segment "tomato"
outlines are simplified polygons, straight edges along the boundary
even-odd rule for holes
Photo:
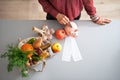
[[[66,33],[64,29],[57,29],[55,32],[56,38],[58,39],[62,39],[66,37]]]

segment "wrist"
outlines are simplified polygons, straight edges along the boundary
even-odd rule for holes
[[[61,14],[62,13],[58,13],[56,16],[56,19],[59,18],[59,17]]]
[[[95,14],[96,15],[91,15],[90,17],[93,22],[97,22],[100,18],[100,16],[99,16]]]

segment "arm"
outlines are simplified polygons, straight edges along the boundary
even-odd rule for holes
[[[57,19],[57,20],[60,24],[64,24],[64,25],[68,23],[69,22],[69,18],[63,14],[59,13],[60,12],[56,10],[49,1],[50,0],[38,0],[39,2],[42,6],[45,12],[49,13],[50,14]],[[55,5],[56,5],[56,4],[55,3]]]
[[[87,12],[90,16],[90,17],[92,20],[94,22],[98,24],[103,24],[111,22],[111,20],[110,19],[102,18],[96,14],[96,8],[94,6],[93,0],[82,0],[83,2],[84,7]]]
[[[52,16],[56,18],[56,17],[59,12],[53,7],[49,1],[50,0],[38,0],[39,2],[42,6],[45,12],[46,12],[52,15]]]
[[[94,7],[93,0],[83,0],[83,4],[85,9],[90,16],[90,17],[94,23],[95,22],[100,18],[97,14],[96,16],[96,8]]]
[[[84,7],[88,14],[91,16],[91,15],[95,15],[96,13],[96,9],[93,4],[93,0],[82,0],[83,2]]]

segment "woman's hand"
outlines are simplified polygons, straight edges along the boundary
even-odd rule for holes
[[[107,23],[110,23],[111,21],[111,20],[106,18],[102,18],[96,14],[95,15],[91,15],[90,18],[91,18],[93,22],[98,24],[103,25]]]
[[[100,17],[95,23],[102,25],[107,24],[105,23],[110,23],[111,21],[111,20],[106,18],[102,18]]]
[[[67,25],[65,24],[69,23],[69,18],[63,14],[58,13],[56,17],[57,21],[61,24]]]

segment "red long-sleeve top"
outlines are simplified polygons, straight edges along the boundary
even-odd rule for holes
[[[65,15],[71,20],[72,20],[78,16],[78,14],[79,16],[83,8],[84,7],[88,14],[91,15],[95,15],[96,13],[96,9],[93,4],[93,0],[38,0],[39,2],[42,6],[45,12],[49,13],[50,14],[54,17],[57,17],[55,16],[59,13],[61,13]]]

